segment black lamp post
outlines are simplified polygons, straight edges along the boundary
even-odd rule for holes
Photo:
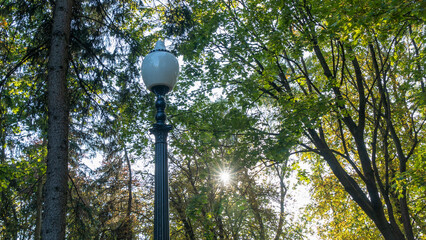
[[[169,198],[168,175],[167,142],[167,137],[168,133],[173,127],[166,124],[166,117],[165,110],[166,106],[165,95],[172,90],[176,83],[179,70],[178,62],[175,56],[166,49],[162,41],[158,41],[155,47],[144,59],[142,65],[142,74],[143,80],[147,88],[155,94],[157,98],[155,105],[157,112],[155,117],[156,121],[151,130],[155,137],[155,187],[154,210],[154,240],[169,240]]]

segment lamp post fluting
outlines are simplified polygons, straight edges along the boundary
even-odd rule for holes
[[[142,76],[146,87],[156,95],[156,99],[155,106],[157,110],[155,117],[156,122],[150,131],[155,137],[155,185],[154,208],[154,240],[169,240],[169,197],[168,174],[167,138],[169,132],[173,127],[166,124],[167,117],[165,111],[166,106],[165,95],[172,90],[177,80],[177,76],[179,71],[179,66],[176,57],[165,49],[163,41],[158,41],[154,49],[144,59],[142,66]]]

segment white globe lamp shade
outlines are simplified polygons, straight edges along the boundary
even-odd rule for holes
[[[153,87],[158,86],[164,86],[168,87],[168,91],[171,91],[176,84],[179,71],[179,66],[178,62],[176,58],[173,54],[166,50],[164,42],[160,40],[156,43],[155,47],[144,59],[142,65],[142,77],[145,84],[147,88],[151,91]]]

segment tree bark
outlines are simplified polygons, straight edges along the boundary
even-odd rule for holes
[[[34,236],[34,240],[39,240],[41,239],[42,217],[41,219],[42,210],[42,206],[43,196],[42,192],[43,186],[43,176],[40,176],[38,182],[37,186],[36,207],[36,224]]]
[[[274,166],[275,169],[279,178],[280,188],[280,211],[278,224],[276,234],[274,240],[279,240],[282,233],[282,229],[284,224],[285,212],[284,205],[284,201],[287,194],[287,186],[285,185],[284,178],[284,170],[287,166],[287,161],[285,161],[285,163],[284,167],[281,167],[281,171],[280,173],[279,166],[275,165]]]
[[[67,194],[68,186],[68,143],[69,115],[67,93],[66,78],[69,60],[68,56],[70,32],[70,27],[72,12],[73,0],[57,0],[54,7],[52,31],[48,65],[48,143],[47,166],[45,189],[45,196],[44,209],[42,223],[42,238],[48,240],[53,239],[57,240],[61,239],[65,239],[66,215]]]
[[[132,193],[132,172],[130,160],[128,156],[128,153],[126,147],[124,147],[125,157],[128,168],[128,171],[129,177],[127,185],[128,189],[128,202],[126,216],[127,234],[126,238],[129,240],[132,240],[133,238],[133,222],[131,217],[132,209],[133,194]]]

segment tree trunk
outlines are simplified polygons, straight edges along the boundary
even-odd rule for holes
[[[370,218],[374,223],[382,234],[386,240],[405,240],[404,236],[399,228],[395,230],[392,226],[387,220],[384,214],[383,208],[374,208],[373,205],[366,195],[360,188],[356,182],[345,172],[331,151],[326,145],[325,143],[321,141],[314,131],[311,130],[310,133],[314,140],[314,142],[320,151],[320,153],[324,159],[325,159],[335,175],[348,193],[350,194],[353,199]]]
[[[67,93],[66,78],[69,60],[68,55],[68,50],[73,1],[71,0],[57,0],[54,7],[53,22],[48,65],[48,143],[47,166],[45,189],[45,199],[42,223],[42,238],[47,240],[54,239],[56,240],[65,239],[66,215],[66,211],[68,183],[68,133],[69,123],[68,119],[69,115]]]
[[[280,166],[274,165],[273,167],[275,168],[278,178],[279,176],[280,190],[280,203],[279,201],[280,207],[280,211],[278,224],[276,234],[274,240],[279,240],[282,233],[282,229],[284,224],[285,212],[284,206],[285,202],[285,198],[287,194],[287,186],[285,185],[284,178],[285,172],[284,168],[287,168],[287,159],[284,166],[281,166],[281,173],[279,167]]]
[[[133,194],[132,193],[132,172],[130,160],[128,156],[128,153],[126,147],[124,147],[125,157],[128,168],[128,171],[129,177],[127,185],[128,189],[128,202],[126,216],[126,221],[127,229],[126,239],[131,240],[133,239],[133,222],[131,217],[132,209]]]
[[[35,229],[34,238],[36,240],[40,240],[41,238],[41,230],[42,218],[41,220],[42,208],[43,196],[42,192],[43,186],[43,177],[44,176],[40,175],[37,186],[36,211],[36,225]]]

